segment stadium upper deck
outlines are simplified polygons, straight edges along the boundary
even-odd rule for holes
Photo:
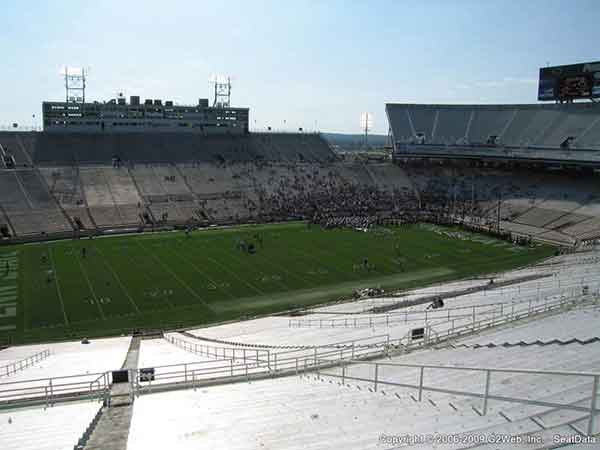
[[[240,135],[199,135],[195,133],[98,133],[86,132],[38,133],[2,132],[0,136],[0,156],[8,156],[7,160],[13,160],[17,167],[36,165],[41,166],[62,165],[111,164],[115,157],[124,162],[139,163],[169,163],[210,162],[215,163],[251,161],[330,161],[336,158],[327,143],[320,135],[312,133],[252,133]],[[0,168],[3,161],[0,157]]]
[[[442,105],[386,104],[386,110],[390,125],[396,154],[404,156],[438,156],[477,159],[516,159],[527,161],[600,166],[600,107],[594,103],[572,103],[568,104],[477,105]]]

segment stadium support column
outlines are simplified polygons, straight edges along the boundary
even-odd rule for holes
[[[368,149],[368,134],[371,129],[372,129],[373,121],[373,116],[370,112],[365,112],[361,114],[360,122],[361,128],[364,133],[364,141],[363,145],[365,149]]]
[[[452,216],[453,220],[456,214],[456,179],[454,179],[453,182],[453,188],[452,186],[453,193],[452,212]]]
[[[500,233],[500,220],[501,216],[500,211],[502,198],[501,196],[501,192],[499,192],[498,197],[497,217],[497,231],[499,235]]]
[[[472,175],[472,179],[471,181],[472,185],[471,202],[471,215],[470,219],[472,223],[473,221],[473,219],[475,207],[475,192],[474,179],[474,175]]]

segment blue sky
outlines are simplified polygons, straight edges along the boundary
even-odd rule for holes
[[[4,0],[0,6],[0,126],[15,122],[31,126],[32,114],[41,115],[41,100],[63,100],[65,90],[58,70],[64,65],[90,67],[87,99],[104,100],[114,97],[117,92],[149,98],[171,99],[180,103],[195,103],[199,97],[210,97],[209,77],[216,72],[233,77],[232,104],[251,107],[252,128],[317,128],[323,131],[358,132],[361,111],[374,113],[374,132],[387,133],[384,102],[459,103],[505,103],[536,102],[539,66],[600,60],[600,0],[520,0],[322,1],[281,0],[277,1],[230,0],[226,2],[213,1],[47,0]]]

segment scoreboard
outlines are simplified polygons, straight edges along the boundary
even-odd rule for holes
[[[587,99],[600,98],[600,62],[585,63],[541,68],[539,74],[538,97],[538,101],[568,101],[578,99]]]

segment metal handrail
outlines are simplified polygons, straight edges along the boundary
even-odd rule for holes
[[[356,346],[367,346],[372,344],[357,344],[361,342],[379,338],[384,338],[389,339],[389,334],[381,334],[362,338],[350,339],[319,345],[276,345],[262,344],[238,342],[211,338],[209,339],[198,336],[194,337],[197,339],[211,342],[215,342],[237,347],[256,348],[283,349],[293,351],[300,349],[327,348],[333,347],[338,348],[346,344],[347,348],[353,344]]]
[[[31,366],[40,361],[48,357],[51,353],[49,349],[44,350],[39,352],[20,360],[0,367],[0,377],[8,376],[19,371]]]
[[[321,369],[317,373],[317,377],[326,376],[342,379],[342,385],[347,380],[359,381],[373,383],[373,391],[377,391],[379,385],[387,385],[417,389],[418,395],[418,401],[422,401],[422,395],[424,391],[479,398],[483,400],[481,411],[476,411],[483,416],[487,414],[489,400],[493,400],[563,409],[567,409],[589,413],[588,435],[592,435],[594,431],[594,420],[600,411],[597,407],[597,399],[599,391],[600,372],[548,370],[527,369],[511,368],[471,366],[463,366],[385,362],[369,362],[357,360],[350,360],[341,364],[341,374],[324,373]],[[492,373],[508,373],[547,376],[583,377],[593,379],[590,407],[575,405],[571,403],[560,403],[501,395],[490,394]],[[430,370],[479,372],[485,374],[485,387],[483,392],[475,392],[439,387],[439,383],[434,386],[426,386],[424,383],[425,369]],[[385,366],[415,369],[419,369],[418,384],[402,383],[387,380],[382,380],[379,375],[379,368]],[[347,373],[348,365],[366,365],[374,369],[372,378],[354,377]]]
[[[497,303],[485,305],[475,305],[452,308],[446,308],[437,310],[401,311],[384,314],[371,314],[353,319],[343,318],[319,319],[289,319],[288,324],[289,328],[300,327],[310,327],[314,326],[330,328],[349,328],[371,327],[379,325],[386,326],[403,323],[444,319],[448,320],[464,318],[472,316],[474,321],[477,314],[482,315],[503,315],[505,308],[510,308],[514,309],[526,305],[531,309],[532,301],[540,296],[532,295],[526,300],[517,302]],[[571,294],[573,297],[574,287],[569,287],[559,288],[557,292],[546,296],[543,300],[547,303],[549,298],[555,297],[558,295]],[[452,310],[467,309],[471,311],[471,314],[460,314],[452,315]],[[420,318],[413,319],[408,317],[410,315],[421,315]],[[491,308],[483,312],[477,310],[486,308]],[[404,316],[403,320],[398,316]],[[495,308],[491,305],[498,305]]]
[[[98,372],[94,373],[77,374],[69,375],[65,375],[53,377],[48,377],[33,379],[22,380],[10,381],[0,383],[0,387],[7,385],[28,383],[35,382],[46,382],[49,380],[54,379],[54,380],[58,379],[79,378],[83,376],[87,377],[90,376],[99,376],[104,374],[106,372]]]
[[[439,331],[431,326],[439,337],[439,340],[445,340],[455,337],[460,337],[466,334],[479,331],[483,328],[488,328],[546,312],[564,307],[578,304],[579,300],[583,299],[584,303],[590,300],[594,302],[600,301],[600,296],[594,296],[589,294],[567,299],[561,299],[551,302],[546,302],[541,305],[530,305],[527,309],[517,313],[513,310],[509,313],[502,316],[476,321],[455,327],[447,328],[445,331],[441,330]]]
[[[385,315],[372,315],[349,319],[348,318],[295,320],[295,322],[291,319],[288,325],[291,328],[310,328],[317,324],[319,328],[356,328],[371,327],[380,325],[385,326],[413,322],[427,322],[431,320],[445,320],[458,319],[472,317],[473,314],[486,315],[502,313],[502,308],[495,307],[483,312],[452,314],[449,310],[423,311],[417,311],[423,317],[413,318],[408,317],[412,312],[407,311],[403,314]],[[404,314],[404,318],[400,317]]]
[[[57,400],[64,397],[80,396],[87,394],[93,395],[93,393],[106,391],[106,384],[107,380],[106,373],[95,373],[91,374],[83,374],[15,381],[11,381],[4,383],[0,383],[0,403],[27,403],[36,400],[40,400],[49,405],[53,404]],[[95,384],[89,382],[93,376],[93,380],[99,380],[105,377],[102,383],[98,383],[96,388]]]
[[[259,356],[266,354],[267,362],[269,358],[269,350],[261,349],[242,349],[234,347],[225,347],[213,346],[197,343],[192,343],[186,340],[171,335],[167,335],[163,338],[169,342],[189,352],[210,357],[214,357],[215,360],[243,359],[245,361],[250,358],[251,354],[255,352],[256,360],[259,361]],[[228,350],[230,356],[227,357]],[[217,354],[221,351],[221,355]],[[241,351],[241,357],[239,354]]]
[[[403,308],[394,309],[387,312],[372,312],[368,309],[364,309],[361,311],[309,311],[311,310],[302,313],[303,318],[291,320],[304,320],[303,317],[312,316],[324,316],[328,315],[337,316],[345,316],[364,315],[368,314],[372,316],[386,316],[405,315],[407,311],[410,314],[421,314],[425,312],[425,309],[413,310],[407,310],[406,307],[426,306],[428,304],[432,302],[430,301],[424,303],[409,305]],[[488,308],[493,306],[497,307],[501,305],[506,305],[506,302],[495,302],[482,305],[470,305],[451,307],[444,307],[443,309],[435,310],[428,310],[431,312],[445,311],[470,310],[474,307],[477,309],[480,308]],[[387,303],[396,298],[400,295],[393,295],[388,297],[384,296],[378,297],[359,299],[358,301],[377,303]],[[472,294],[461,294],[456,296],[467,296]],[[437,295],[444,295],[441,293]]]

